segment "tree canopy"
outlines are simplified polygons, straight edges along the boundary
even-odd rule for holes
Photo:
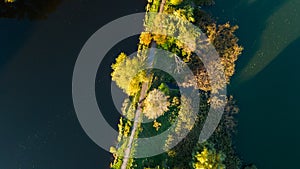
[[[150,91],[146,98],[144,102],[144,105],[143,112],[146,117],[150,119],[155,119],[164,114],[164,112],[168,111],[168,107],[170,104],[168,100],[168,97],[161,91],[157,89],[153,89],[155,90]]]
[[[146,72],[144,69],[144,62],[139,58],[138,57],[130,58],[124,53],[122,53],[116,58],[116,62],[112,65],[113,72],[111,73],[112,79],[112,80],[116,82],[117,86],[119,87],[126,93],[130,96],[132,96],[138,93],[140,89],[140,85],[141,83],[146,81],[147,80],[146,76]]]
[[[222,153],[218,152],[213,148],[204,147],[202,151],[199,151],[195,153],[194,157],[194,161],[192,165],[194,169],[224,169],[226,168],[223,162],[225,158],[225,155]]]

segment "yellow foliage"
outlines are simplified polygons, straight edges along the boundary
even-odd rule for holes
[[[144,63],[140,58],[136,57],[135,57],[131,59],[126,56],[126,54],[122,53],[121,53],[116,60],[116,63],[111,66],[113,70],[112,75],[111,73],[112,79],[112,80],[116,82],[117,86],[121,88],[124,92],[131,96],[132,96],[139,92],[140,90],[140,85],[141,83],[146,81],[147,80],[146,75],[146,73],[144,69]]]
[[[176,155],[176,152],[174,150],[170,150],[169,152],[168,150],[168,156],[173,157],[177,156]]]
[[[194,19],[192,11],[189,11],[185,9],[177,9],[179,10],[175,10],[173,13],[174,15],[184,20],[192,22],[195,22],[195,17]]]
[[[144,45],[148,46],[151,42],[152,41],[152,37],[150,33],[148,32],[142,32],[139,39],[140,39],[140,43],[143,45]]]
[[[116,63],[111,66],[114,70],[115,69],[123,62],[124,62],[127,57],[127,55],[126,54],[122,52],[123,53],[120,53],[118,57],[116,59]]]
[[[155,119],[164,114],[164,112],[168,111],[168,107],[170,104],[168,101],[168,97],[164,95],[164,93],[159,90],[155,89],[151,91],[150,91],[146,98],[144,102],[144,106],[143,111],[144,115],[149,119]]]
[[[229,82],[235,71],[235,62],[241,54],[243,49],[242,47],[238,45],[238,38],[233,34],[238,28],[238,26],[232,26],[228,23],[223,24],[218,26],[214,23],[205,26],[206,33],[209,41],[214,46],[220,57],[220,64],[216,62],[214,63],[210,63],[204,66],[202,63],[200,65],[192,67],[193,72],[196,76],[194,81],[191,77],[186,77],[186,81],[181,85],[184,87],[189,87],[193,86],[198,89],[206,91],[212,91],[213,93],[217,93],[219,89],[224,88]],[[209,78],[208,70],[214,76]],[[224,72],[225,80],[222,75],[217,72]],[[214,83],[213,85],[210,78],[214,78]]]
[[[157,131],[158,131],[162,124],[158,122],[155,120],[154,119],[153,126],[156,130]]]
[[[179,105],[180,103],[179,98],[177,97],[173,97],[172,101],[172,105],[175,106]]]
[[[158,45],[161,45],[167,42],[167,36],[165,35],[155,34],[153,37],[153,38]]]
[[[12,3],[16,1],[17,0],[6,0],[3,2],[8,3]]]
[[[173,5],[178,5],[182,3],[184,1],[182,0],[170,0],[169,2]]]
[[[215,153],[217,152],[213,149],[214,150],[209,150],[208,148],[204,147],[205,148],[201,151],[203,152],[197,152],[194,158],[195,158],[195,162],[193,164],[193,168],[196,169],[224,169],[226,168],[224,164],[222,163],[224,160],[225,156],[221,153]]]
[[[209,41],[213,44],[220,55],[221,59],[221,62],[224,67],[225,74],[227,79],[227,82],[229,82],[231,76],[234,74],[235,70],[235,62],[238,58],[239,55],[241,55],[243,48],[237,44],[238,40],[238,39],[234,34],[234,33],[238,28],[238,26],[232,26],[228,23],[225,23],[225,24],[217,26],[214,24],[207,26],[207,33]]]
[[[128,137],[130,131],[130,127],[128,123],[127,122],[124,128],[124,134],[123,132],[124,137]]]

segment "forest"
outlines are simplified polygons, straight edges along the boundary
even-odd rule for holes
[[[235,64],[244,49],[238,43],[238,38],[234,35],[239,26],[228,23],[219,24],[206,11],[202,10],[201,6],[213,6],[214,2],[210,0],[149,0],[146,9],[146,14],[144,23],[145,31],[140,33],[137,56],[131,57],[124,53],[120,53],[111,67],[112,71],[111,76],[113,81],[128,95],[130,99],[125,99],[122,108],[122,116],[119,121],[118,128],[119,128],[118,145],[110,148],[114,158],[110,165],[112,169],[128,168],[157,169],[240,169],[256,169],[254,165],[244,163],[236,152],[232,140],[237,122],[234,116],[240,111],[233,96],[227,94],[223,100],[213,96],[219,92],[228,85],[235,71]],[[167,57],[171,60],[169,64],[174,65],[174,70],[179,72],[183,69],[182,64],[186,64],[193,74],[184,77],[180,81],[176,81],[170,74],[158,69],[145,69],[149,63],[149,57],[154,57],[150,62],[155,62],[155,57],[148,49],[153,47],[169,52]],[[135,140],[139,138],[145,138],[158,135],[170,129],[173,134],[168,135],[162,144],[165,152],[157,155],[141,158],[136,158],[138,144]],[[198,139],[210,107],[220,108],[218,107],[225,104],[223,115],[220,122],[211,137],[201,144]],[[204,46],[209,44],[213,45],[219,56],[220,64],[205,65],[197,54],[195,46]],[[195,113],[193,100],[180,92],[180,88],[189,89],[200,93],[196,96],[201,101],[196,104],[198,108]],[[193,36],[198,36],[197,32],[186,26],[186,22],[191,23],[201,30],[207,38],[205,41],[197,41]],[[217,83],[213,82],[208,70],[219,70],[224,72],[224,77],[213,77]],[[178,19],[163,20],[163,14],[169,15]],[[192,41],[188,45],[180,40],[185,38]],[[191,37],[182,37],[189,33]],[[146,118],[149,122],[141,123]],[[168,31],[169,35],[160,33]],[[151,13],[159,13],[152,17]],[[180,142],[172,147],[175,142]]]

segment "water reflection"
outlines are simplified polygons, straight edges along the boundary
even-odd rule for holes
[[[49,0],[45,1],[41,0],[16,0],[14,1],[0,1],[0,18],[15,18],[20,19],[29,18],[30,20],[41,19],[46,19],[49,14],[50,13],[54,11],[55,11],[58,6],[62,1],[63,0]]]

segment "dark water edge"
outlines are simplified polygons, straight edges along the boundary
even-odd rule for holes
[[[0,67],[0,115],[0,169],[30,168],[49,169],[91,169],[108,168],[112,156],[92,142],[84,132],[79,124],[73,107],[71,90],[73,69],[77,57],[83,45],[90,36],[102,26],[111,21],[125,15],[144,11],[145,2],[141,0],[125,1],[106,1],[76,0],[72,1],[64,1],[46,20],[38,21],[0,19],[1,62]]]

